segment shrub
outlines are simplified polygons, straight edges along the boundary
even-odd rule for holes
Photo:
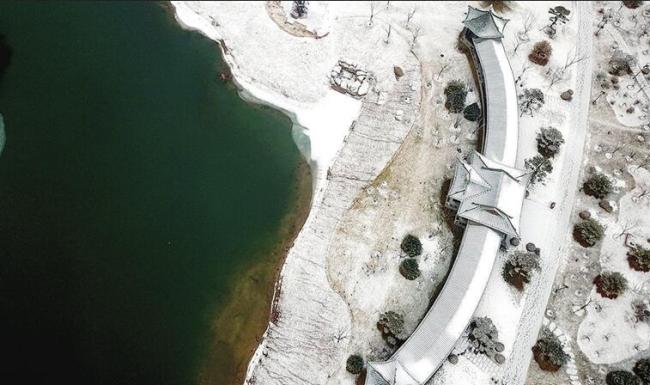
[[[534,354],[535,361],[537,362],[541,369],[548,371],[557,371],[568,362],[569,358],[568,354],[564,352],[561,342],[549,329],[544,328],[541,333],[540,338],[536,343],[532,349]]]
[[[502,275],[505,281],[517,288],[519,291],[523,290],[525,284],[529,283],[533,272],[540,269],[539,260],[538,256],[533,252],[525,252],[517,251],[512,255],[504,265]]]
[[[625,277],[618,272],[603,272],[594,279],[594,284],[596,285],[596,289],[599,294],[605,298],[614,299],[623,293],[627,288],[627,281]]]
[[[623,370],[610,371],[606,376],[606,385],[641,385],[641,380],[631,372]]]
[[[650,250],[636,244],[628,253],[628,261],[631,268],[638,271],[646,272],[650,271]]]
[[[642,300],[634,300],[631,305],[633,313],[635,318],[635,322],[643,322],[650,321],[650,310],[647,304]]]
[[[605,198],[613,189],[612,183],[608,177],[601,173],[597,173],[589,177],[584,183],[583,188],[585,193],[596,198],[601,199]]]
[[[625,75],[629,75],[633,73],[632,69],[636,62],[637,61],[635,56],[628,54],[617,48],[614,52],[608,64],[609,64],[608,72],[612,75],[619,76]]]
[[[544,183],[544,181],[548,175],[554,169],[550,160],[540,155],[537,155],[532,158],[526,159],[524,163],[526,169],[530,171],[530,176],[529,183],[533,185],[538,182]]]
[[[403,239],[401,243],[401,248],[408,256],[412,257],[416,257],[422,253],[422,245],[420,240],[416,237],[414,235],[408,234]]]
[[[474,353],[484,354],[499,363],[503,363],[505,359],[501,353],[504,349],[504,345],[498,341],[498,332],[490,317],[480,317],[474,319],[470,324],[468,337],[471,348]]]
[[[604,229],[602,225],[597,221],[591,218],[589,218],[575,225],[573,233],[575,239],[585,247],[592,247],[602,238],[604,234]]]
[[[404,325],[404,320],[402,315],[393,311],[388,311],[381,314],[379,320],[377,324],[378,329],[382,332],[383,335],[396,337],[402,334]]]
[[[417,260],[413,258],[406,258],[401,262],[399,270],[404,277],[409,280],[414,280],[420,276],[421,274]]]
[[[650,383],[650,358],[645,358],[638,361],[635,365],[633,369],[634,373],[645,383]]]
[[[359,355],[355,354],[349,356],[346,362],[346,370],[350,373],[355,375],[360,373],[363,369],[364,365],[364,361],[363,358]]]
[[[450,112],[454,113],[458,113],[462,112],[464,107],[467,94],[467,90],[465,85],[462,81],[458,80],[453,80],[449,82],[444,91],[446,97],[446,101],[445,106]]]
[[[520,116],[523,116],[524,114],[528,114],[532,116],[543,106],[545,102],[545,98],[544,94],[540,89],[534,88],[530,89],[526,88],[518,95],[520,111]]]
[[[643,5],[643,1],[641,0],[623,0],[622,2],[624,6],[630,9],[635,9]]]
[[[561,146],[564,142],[563,136],[561,132],[557,129],[553,127],[547,128],[541,128],[541,129],[537,136],[537,147],[540,154],[547,158],[551,158],[555,156],[559,151]]]
[[[478,120],[481,115],[481,112],[480,108],[477,103],[473,103],[464,108],[463,113],[464,118],[470,121],[474,122]]]
[[[552,46],[548,41],[544,40],[539,42],[535,43],[531,52],[528,57],[530,61],[536,64],[543,66],[547,65],[550,58],[552,51]]]

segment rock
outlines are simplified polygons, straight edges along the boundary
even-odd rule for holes
[[[590,212],[586,210],[584,210],[579,213],[579,217],[584,220],[589,219],[591,216]]]
[[[626,113],[630,114],[634,112],[635,110],[636,109],[632,106],[626,109]]]
[[[599,202],[599,206],[604,210],[609,213],[612,213],[614,209],[610,201],[606,200],[602,200]]]
[[[561,98],[562,99],[566,101],[571,101],[573,96],[573,91],[569,89],[569,90],[562,92],[560,96]]]
[[[639,135],[635,138],[640,142],[645,142],[645,137],[643,135]]]
[[[402,68],[398,66],[394,66],[394,73],[396,80],[399,80],[403,75],[404,77],[404,72]]]
[[[550,207],[552,209],[554,209],[556,205],[556,202],[551,202]]]
[[[536,249],[536,247],[534,243],[530,242],[526,244],[526,250],[529,252],[534,252]]]
[[[366,81],[364,81],[360,86],[358,90],[358,95],[361,96],[365,96],[368,92],[370,87],[368,82]]]
[[[459,360],[458,358],[459,357],[454,354],[450,354],[448,357],[448,361],[452,364],[457,364]]]

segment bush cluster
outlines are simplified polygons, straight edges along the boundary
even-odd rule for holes
[[[577,223],[574,227],[573,234],[575,239],[585,247],[591,247],[595,245],[599,240],[601,240],[604,234],[604,229],[602,225],[597,221],[591,218],[589,218]]]
[[[399,269],[400,273],[408,280],[414,280],[418,278],[421,274],[417,260],[414,258],[405,258],[401,263]]]
[[[627,280],[621,273],[617,272],[610,272],[604,271],[594,279],[594,283],[596,287],[597,292],[602,296],[606,298],[615,299],[620,295],[624,293],[627,288]]]
[[[533,252],[528,252],[516,251],[507,261],[504,265],[502,275],[505,281],[517,288],[519,291],[523,290],[525,284],[529,283],[534,271],[538,271],[540,268],[538,256]]]
[[[346,370],[350,373],[355,375],[361,373],[364,367],[364,361],[363,359],[360,355],[356,354],[354,355],[350,355],[347,360],[346,363]]]
[[[538,152],[542,155],[547,158],[551,158],[555,156],[559,151],[562,144],[564,143],[564,139],[562,133],[557,129],[553,127],[549,127],[547,128],[541,128],[541,129],[537,136],[537,144]]]
[[[624,370],[618,370],[609,372],[606,376],[606,385],[642,385],[641,380],[631,372]]]
[[[403,239],[401,243],[401,250],[405,253],[410,257],[416,257],[422,253],[422,244],[420,240],[416,237],[414,235],[408,234]]]
[[[552,46],[548,41],[544,40],[543,41],[537,42],[534,46],[528,57],[530,61],[536,64],[543,66],[547,65],[549,61],[552,51]]]
[[[446,101],[445,106],[450,112],[454,113],[458,113],[462,112],[464,107],[467,94],[467,88],[464,83],[460,80],[451,80],[443,91],[446,97]]]
[[[633,369],[634,373],[646,384],[650,383],[650,358],[639,359],[635,365]]]
[[[612,190],[613,186],[611,181],[608,177],[601,173],[597,173],[589,177],[584,183],[583,188],[585,193],[596,198],[601,199],[605,198]]]
[[[532,349],[534,354],[535,361],[537,362],[541,369],[548,371],[557,371],[568,362],[569,358],[568,354],[564,352],[561,342],[549,329],[544,328],[541,333],[540,338],[536,343]]]
[[[504,349],[504,345],[498,341],[498,332],[490,317],[478,317],[471,322],[469,328],[469,334],[468,338],[472,349],[475,353],[484,354],[486,355],[498,363],[503,363],[505,360],[504,356],[500,354]]]
[[[404,324],[404,319],[402,315],[396,312],[392,311],[388,311],[381,314],[378,322],[377,323],[377,328],[381,331],[382,335],[387,342],[392,346],[396,345],[400,337],[403,332]]]
[[[628,261],[632,269],[639,271],[646,272],[650,271],[650,249],[647,249],[639,245],[635,245],[637,246],[632,247],[628,253]]]

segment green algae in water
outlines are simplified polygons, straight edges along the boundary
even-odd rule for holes
[[[14,51],[0,87],[0,105],[9,139],[0,158],[0,343],[2,383],[15,384],[33,383],[175,385],[196,383],[209,346],[214,316],[227,301],[230,280],[274,247],[281,219],[292,209],[291,195],[301,155],[292,141],[290,122],[279,114],[244,103],[218,79],[219,58],[216,44],[196,33],[182,30],[159,3],[48,3],[2,2],[0,6],[0,31]],[[223,373],[210,373],[213,383],[225,384]]]

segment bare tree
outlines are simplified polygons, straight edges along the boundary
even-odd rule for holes
[[[339,327],[334,337],[334,340],[338,343],[342,342],[343,341],[349,337],[347,329],[342,327]]]
[[[565,80],[567,74],[567,70],[572,66],[586,59],[586,56],[580,56],[577,54],[577,50],[574,49],[571,53],[568,54],[564,64],[562,67],[551,68],[547,70],[546,75],[550,82],[549,89],[554,85]]]
[[[418,25],[411,33],[412,33],[412,37],[410,49],[411,49],[412,51],[416,44],[416,42],[420,34],[421,29]]]
[[[390,36],[392,31],[392,26],[390,23],[388,26],[386,38],[384,41],[385,44],[388,44],[390,40]]]
[[[518,75],[515,81],[515,85],[518,85],[522,80],[523,76],[526,72],[527,70],[531,68],[531,66],[530,62],[527,61],[523,64],[521,73]]]
[[[524,20],[523,25],[523,29],[516,34],[516,44],[514,48],[514,53],[516,53],[519,47],[524,43],[531,41],[528,35],[535,21],[535,17],[533,13],[529,12]]]
[[[442,75],[449,67],[451,63],[449,59],[445,58],[443,58],[443,60],[441,64],[441,67],[437,75],[437,79],[439,80]]]
[[[413,17],[416,12],[417,8],[413,8],[409,11],[408,11],[406,23],[406,27],[407,29]]]

